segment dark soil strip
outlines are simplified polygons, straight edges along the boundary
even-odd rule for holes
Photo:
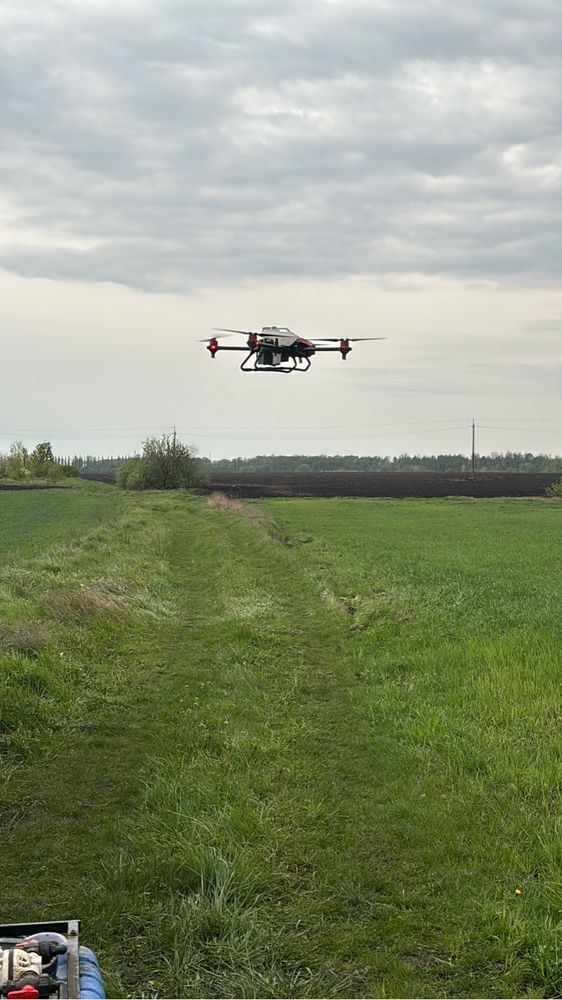
[[[547,488],[560,479],[560,473],[479,473],[475,477],[433,473],[317,473],[217,473],[211,475],[208,487],[209,492],[218,491],[230,496],[243,498],[309,497],[433,498],[455,496],[482,498],[545,496]]]

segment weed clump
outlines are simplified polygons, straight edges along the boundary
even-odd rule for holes
[[[124,600],[118,596],[106,593],[94,587],[83,585],[76,589],[68,589],[46,595],[42,603],[44,608],[56,617],[64,620],[71,619],[86,619],[101,616],[115,618],[121,618],[125,615],[126,606]]]
[[[30,658],[36,657],[48,644],[48,635],[46,629],[37,623],[27,622],[13,625],[0,621],[0,651],[19,653]]]
[[[225,513],[242,520],[266,535],[270,535],[270,530],[274,523],[272,516],[256,506],[243,501],[231,498],[220,492],[216,492],[209,495],[206,500],[207,506]]]

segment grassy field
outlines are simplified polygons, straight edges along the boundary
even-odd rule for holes
[[[99,952],[112,996],[401,996],[558,996],[562,988],[558,943],[562,921],[560,736],[562,724],[561,505],[554,501],[401,501],[289,500],[229,507],[178,494],[124,495],[94,484],[77,491],[0,496],[0,732],[4,764],[0,790],[3,850],[2,921],[79,916],[86,941]]]
[[[109,519],[121,507],[122,497],[114,490],[102,494],[97,486],[79,482],[68,487],[34,491],[2,491],[0,495],[0,560],[31,554],[61,542],[67,543],[98,523]]]

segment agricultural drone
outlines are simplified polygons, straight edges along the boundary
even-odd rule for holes
[[[217,337],[206,338],[199,342],[205,342],[213,360],[219,351],[241,351],[247,354],[239,368],[245,372],[273,372],[290,373],[295,371],[306,372],[310,368],[312,356],[320,352],[340,352],[343,361],[352,349],[351,342],[362,340],[384,340],[384,337],[353,338],[321,338],[316,342],[303,338],[286,327],[271,326],[262,328],[260,333],[222,328],[217,328],[217,332],[244,336],[248,339],[245,346],[222,345]],[[339,346],[323,346],[332,343]]]

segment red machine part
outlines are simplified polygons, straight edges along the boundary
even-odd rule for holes
[[[349,339],[342,338],[340,341],[340,349],[342,357],[342,360],[346,361],[347,354],[352,350],[349,343]]]
[[[210,353],[212,358],[214,359],[216,354],[219,349],[218,339],[212,338],[207,345],[207,349]]]
[[[12,998],[22,998],[22,1000],[34,1000],[39,997],[39,991],[34,987],[30,985],[26,985],[19,989],[13,990],[7,993],[8,1000]]]

